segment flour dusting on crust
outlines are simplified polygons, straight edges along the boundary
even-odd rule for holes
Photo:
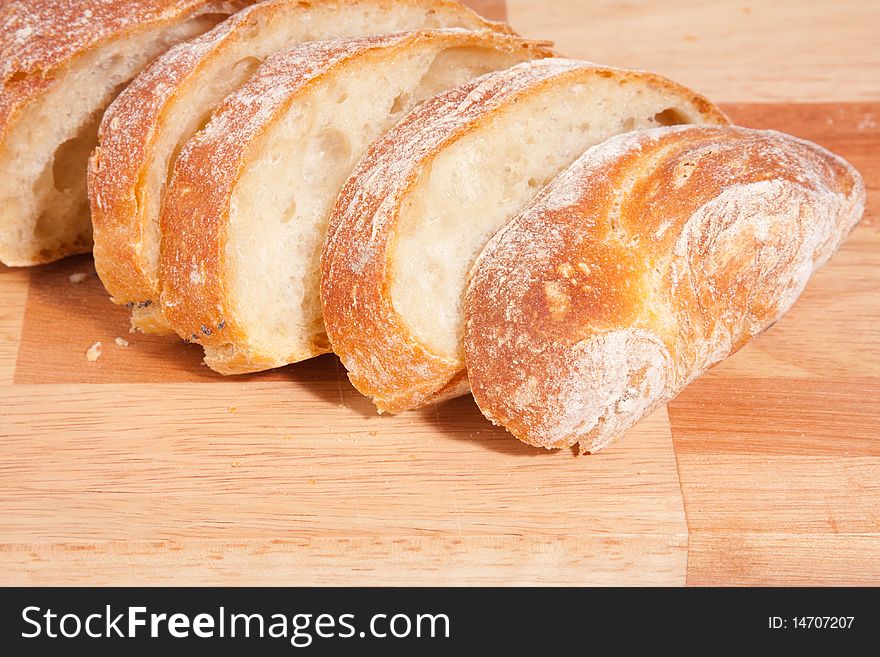
[[[550,448],[579,444],[584,451],[598,451],[705,371],[777,321],[798,299],[813,272],[828,260],[862,216],[866,191],[859,175],[847,162],[814,144],[774,132],[728,127],[685,126],[650,130],[617,137],[588,151],[489,243],[473,274],[466,300],[466,360],[473,393],[483,413],[527,443]]]
[[[655,335],[642,329],[624,329],[596,335],[571,347],[555,364],[567,375],[559,378],[550,395],[533,399],[532,403],[545,405],[544,414],[548,421],[542,430],[551,444],[563,443],[575,436],[583,451],[599,450],[610,437],[618,435],[635,420],[642,419],[663,399],[667,387],[675,384],[675,367],[665,344]]]
[[[208,0],[5,0],[0,8],[0,79],[4,84],[15,72],[46,73],[92,46],[125,30],[155,21],[166,20],[208,3]]]
[[[100,130],[102,177],[101,195],[108,198],[103,203],[115,201],[115,196],[129,192],[127,185],[137,171],[129,171],[142,163],[140,158],[132,158],[132,153],[143,151],[145,142],[149,142],[161,127],[159,117],[180,86],[197,75],[208,54],[230,41],[240,30],[248,27],[255,12],[257,16],[269,6],[254,5],[240,11],[208,31],[188,41],[176,44],[138,75],[120,94],[105,113]],[[233,7],[231,2],[223,3],[228,11],[247,4],[247,0],[239,0]]]
[[[359,164],[339,196],[324,249],[322,291],[325,322],[335,350],[344,363],[355,386],[381,406],[402,410],[422,405],[425,398],[419,390],[435,387],[462,369],[461,357],[430,347],[407,322],[402,311],[398,313],[392,296],[395,246],[403,210],[421,202],[415,190],[460,139],[490,131],[494,120],[519,101],[552,96],[552,91],[589,83],[595,78],[609,78],[612,84],[651,84],[680,98],[683,106],[693,105],[689,117],[715,123],[728,122],[721,112],[688,90],[661,78],[599,66],[586,62],[553,58],[524,63],[502,72],[494,73],[429,100],[414,111],[382,139],[378,140]],[[555,296],[557,313],[563,313],[567,303],[564,293]],[[446,313],[458,316],[454,306],[444,306]],[[551,281],[546,289],[553,295],[556,285]],[[428,365],[429,377],[421,374]],[[561,205],[568,199],[553,200]]]
[[[592,64],[571,60],[550,58],[519,64],[507,70],[489,74],[426,101],[407,116],[392,130],[374,143],[355,169],[339,196],[325,241],[322,272],[322,292],[325,321],[332,342],[356,386],[382,402],[386,408],[393,408],[394,402],[386,391],[400,388],[396,383],[403,375],[411,380],[425,379],[427,374],[441,378],[454,375],[458,368],[412,342],[401,344],[396,315],[390,300],[379,298],[380,286],[362,285],[353,282],[381,276],[385,266],[384,253],[404,195],[423,168],[444,145],[459,138],[470,126],[500,110],[537,86],[558,76],[578,70],[596,68]],[[431,380],[430,389],[421,401],[432,399],[434,384]]]
[[[10,115],[32,96],[43,92],[54,84],[56,70],[108,40],[133,31],[189,14],[193,16],[235,3],[204,0],[5,0],[0,6],[0,135]]]

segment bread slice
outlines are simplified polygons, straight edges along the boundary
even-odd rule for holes
[[[318,2],[278,0],[259,3],[235,15],[202,37],[173,49],[139,76],[111,107],[101,125],[99,146],[90,164],[90,192],[95,233],[95,267],[115,303],[132,305],[134,326],[146,332],[169,332],[169,328],[153,303],[158,297],[159,215],[162,201],[176,158],[187,140],[203,127],[222,100],[247,80],[265,57],[297,42],[441,27],[458,27],[510,31],[506,25],[488,22],[461,4],[447,0],[322,0]]]
[[[90,250],[92,242],[86,187],[86,161],[96,142],[97,125],[104,109],[124,85],[147,64],[174,44],[199,34],[250,2],[221,0],[109,0],[101,3],[88,0],[5,0],[0,6],[0,168],[0,261],[10,266],[24,266],[50,262],[65,256]]]
[[[380,411],[399,412],[465,392],[462,297],[469,269],[488,239],[543,186],[587,148],[618,133],[665,124],[728,122],[716,107],[692,91],[654,74],[614,69],[566,59],[544,59],[497,73],[429,100],[373,146],[346,184],[335,208],[324,252],[322,302],[328,335],[357,389],[373,399]]]
[[[161,215],[161,309],[180,336],[204,345],[207,365],[225,375],[276,368],[329,351],[320,309],[320,255],[329,216],[340,188],[367,147],[420,100],[479,75],[550,53],[544,45],[489,31],[453,30],[413,32],[365,38],[303,44],[269,58],[249,81],[225,100],[204,130],[191,139],[179,157]]]
[[[663,403],[675,396],[692,380],[776,322],[797,300],[812,273],[829,259],[862,216],[866,192],[860,176],[848,163],[818,146],[783,134],[728,127],[682,127],[645,131],[617,137],[588,151],[493,239],[479,258],[466,297],[466,362],[474,396],[486,416],[529,444],[554,449],[578,444],[582,451],[596,452]]]

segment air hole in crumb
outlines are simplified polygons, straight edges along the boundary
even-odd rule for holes
[[[245,57],[234,64],[230,71],[229,77],[242,83],[251,77],[262,62],[262,60],[256,57]]]
[[[297,205],[294,199],[288,206],[284,212],[281,219],[282,223],[287,224],[295,217],[297,209]]]
[[[673,108],[668,108],[655,114],[652,121],[661,126],[667,126],[680,125],[688,122],[683,115],[677,110]]]
[[[330,344],[329,339],[326,332],[321,332],[313,338],[312,342],[314,347],[319,350],[326,350],[330,348]]]
[[[64,192],[77,188],[85,189],[85,173],[87,169],[88,159],[91,153],[97,145],[97,130],[101,117],[100,112],[80,129],[77,136],[63,143],[55,150],[52,166],[53,185],[57,191]]]
[[[120,54],[114,54],[97,62],[97,67],[104,70],[109,71],[118,69],[124,62],[124,56]]]
[[[215,25],[221,22],[229,17],[229,14],[219,13],[206,13],[200,15],[200,19],[205,23],[211,25]]]
[[[636,122],[634,117],[630,117],[623,121],[622,126],[623,131],[627,132],[632,131],[635,127]]]
[[[337,104],[341,104],[348,100],[349,96],[347,93],[342,93],[337,97],[336,102]]]
[[[528,181],[528,186],[533,189],[535,189],[539,187],[540,186],[540,182],[536,179],[531,177]]]
[[[351,158],[351,144],[346,135],[337,129],[328,128],[313,136],[309,141],[303,161],[303,178],[310,182],[324,182],[335,179],[341,171],[346,170]]]
[[[409,98],[407,94],[399,94],[394,100],[389,113],[395,114],[400,113],[409,103]]]

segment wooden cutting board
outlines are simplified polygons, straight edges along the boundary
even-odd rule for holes
[[[838,255],[812,281],[801,301],[772,330],[706,376],[608,450],[594,456],[543,452],[520,444],[484,420],[469,397],[399,417],[379,417],[350,386],[338,361],[330,356],[263,375],[223,379],[202,366],[200,348],[169,339],[129,334],[127,312],[109,303],[88,256],[29,270],[0,270],[0,584],[806,584],[880,584],[880,215],[876,196],[880,180],[880,103],[725,104],[733,120],[748,126],[780,129],[818,142],[848,158],[863,172],[869,189],[868,214]],[[85,352],[100,340],[102,357],[90,363]],[[500,15],[499,3],[482,2],[488,14]]]

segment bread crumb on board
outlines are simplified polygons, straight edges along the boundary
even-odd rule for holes
[[[102,342],[98,341],[93,344],[86,352],[86,357],[88,361],[93,362],[97,361],[101,357],[102,353]]]
[[[86,358],[91,362],[97,361],[103,354],[102,348],[104,346],[102,341],[96,341],[86,352]],[[118,347],[123,348],[130,346],[130,342],[124,338],[116,337],[114,342]]]
[[[83,282],[88,279],[88,274],[80,272],[74,273],[69,276],[69,281],[73,284],[78,284]]]
[[[877,127],[877,122],[873,117],[871,113],[866,113],[857,126],[857,130],[864,131],[873,129]]]

